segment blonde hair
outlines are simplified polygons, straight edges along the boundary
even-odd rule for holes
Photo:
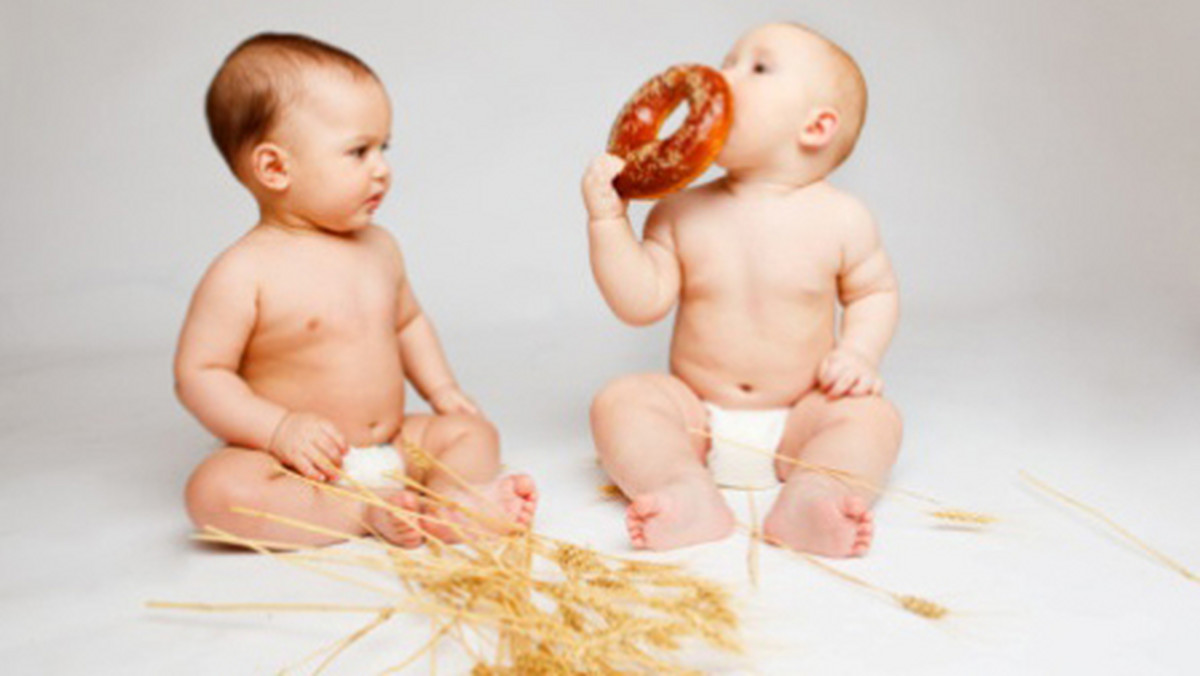
[[[841,47],[820,33],[802,24],[792,22],[785,25],[796,28],[815,38],[825,48],[830,68],[830,98],[840,117],[840,128],[849,133],[840,134],[835,149],[833,168],[840,166],[852,153],[865,123],[868,101],[867,85],[864,77],[855,59]]]
[[[214,77],[206,93],[205,110],[210,134],[221,155],[234,173],[238,174],[238,159],[246,149],[263,140],[280,120],[282,107],[295,101],[303,92],[302,76],[306,67],[328,67],[341,68],[354,77],[378,78],[364,62],[349,52],[304,35],[277,33],[259,33],[242,42],[226,58]]]

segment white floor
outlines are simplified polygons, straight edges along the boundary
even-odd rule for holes
[[[744,537],[655,558],[680,561],[741,589],[749,657],[725,670],[755,673],[1196,673],[1195,640],[1200,621],[1200,586],[1164,568],[1085,518],[1021,485],[1016,472],[1022,468],[1095,505],[1185,565],[1200,570],[1200,499],[1194,486],[1200,475],[1200,333],[1194,319],[1145,309],[1111,316],[1046,309],[1033,313],[997,308],[968,315],[908,316],[885,371],[892,394],[906,414],[908,438],[893,483],[1005,519],[989,533],[969,533],[939,527],[906,501],[888,497],[877,507],[878,535],[869,558],[837,565],[886,588],[930,597],[953,608],[953,617],[935,625],[899,611],[888,602],[776,550],[762,551],[759,590],[748,589]],[[204,615],[144,609],[148,601],[360,601],[363,593],[256,556],[216,552],[191,543],[179,496],[184,479],[212,442],[171,396],[169,345],[160,348],[96,353],[42,352],[0,355],[0,599],[0,668],[6,673],[273,673],[351,630],[361,618],[285,615]],[[603,381],[623,371],[653,368],[662,361],[663,331],[633,332],[602,318],[559,335],[506,327],[472,332],[443,328],[457,370],[502,429],[509,463],[536,475],[543,493],[540,530],[614,552],[626,552],[620,506],[600,500],[586,425],[587,399]],[[426,639],[425,621],[401,619],[344,656],[331,673],[372,673],[399,661]]]

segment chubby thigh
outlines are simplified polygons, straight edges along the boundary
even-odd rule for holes
[[[791,409],[780,445],[776,468],[780,477],[785,480],[799,468],[794,462],[788,462],[786,458],[849,472],[878,487],[885,481],[898,454],[903,432],[902,418],[896,406],[881,396],[844,397],[832,399],[819,390],[814,390],[800,399]],[[873,498],[876,491],[864,490]]]
[[[591,421],[598,451],[604,456],[607,451],[618,452],[634,447],[647,454],[664,448],[673,453],[680,452],[702,460],[709,449],[708,437],[696,431],[707,432],[709,414],[698,395],[676,376],[662,373],[641,373],[621,376],[607,384],[594,398],[591,410]]]

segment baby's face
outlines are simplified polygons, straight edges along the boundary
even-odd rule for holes
[[[291,180],[285,200],[288,211],[323,229],[334,232],[352,232],[368,226],[390,185],[391,169],[383,154],[390,138],[391,107],[382,85],[371,77],[354,77],[336,69],[317,69],[306,74],[303,95],[285,114],[273,136],[289,152]]]
[[[717,159],[719,165],[728,169],[755,169],[769,166],[785,153],[795,153],[798,136],[807,115],[818,102],[817,94],[828,76],[827,59],[817,38],[793,26],[773,24],[754,29],[740,39],[725,58],[721,71],[730,86],[733,98],[734,121],[726,143]]]

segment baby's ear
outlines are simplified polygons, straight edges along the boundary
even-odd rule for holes
[[[834,138],[840,125],[840,117],[837,111],[831,108],[819,107],[812,110],[803,122],[799,132],[798,142],[803,150],[819,150],[830,145]]]
[[[273,191],[283,191],[290,185],[290,177],[287,152],[275,143],[264,142],[255,146],[251,152],[249,162],[252,177],[258,183],[267,189]]]

